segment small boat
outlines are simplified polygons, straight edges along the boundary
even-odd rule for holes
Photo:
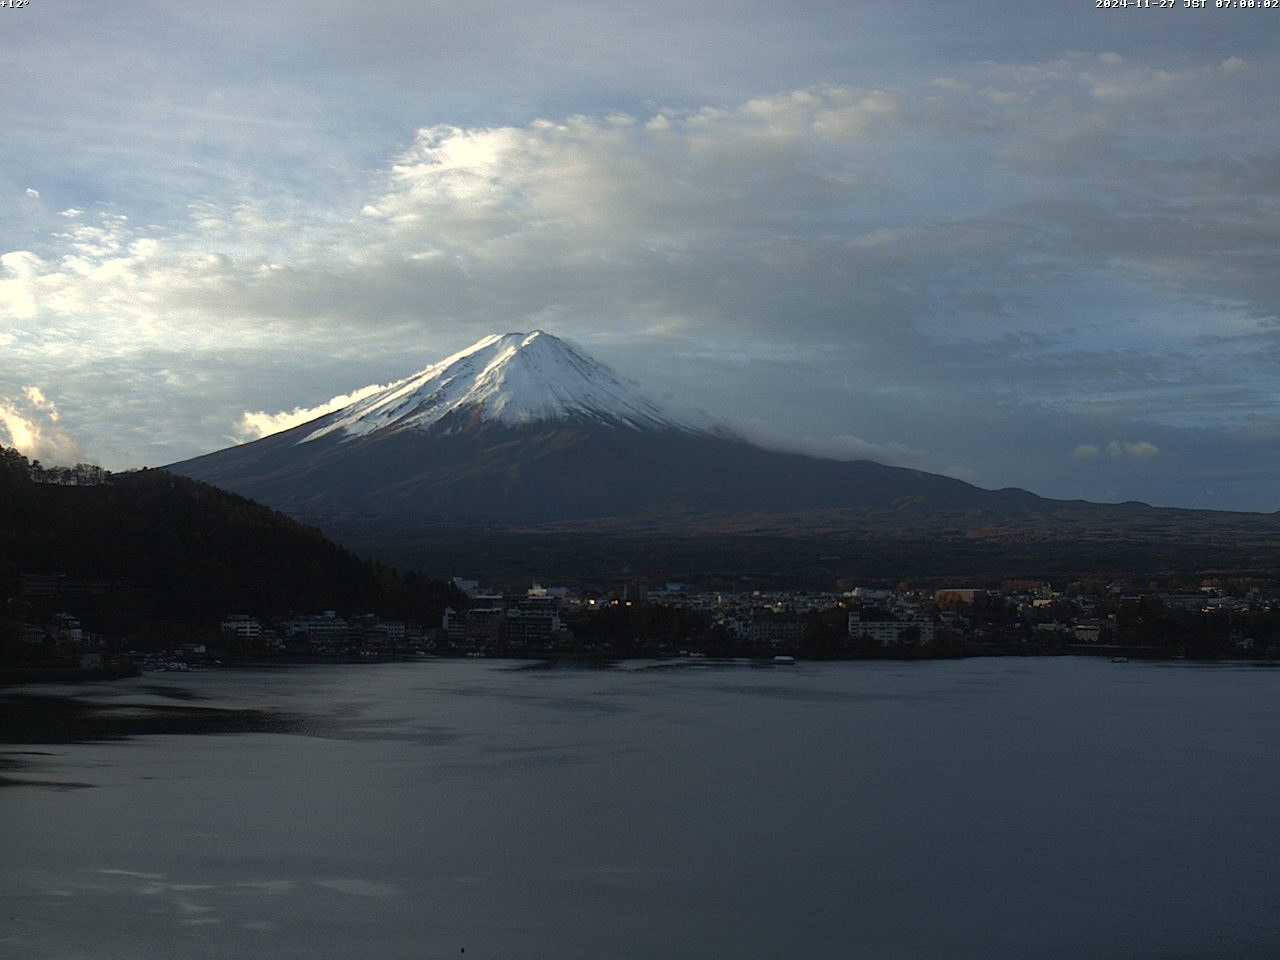
[[[1130,662],[1128,657],[1121,656],[1117,656],[1112,658],[1111,663],[1126,663]]]
[[[795,663],[795,657],[784,655],[778,655],[773,658],[773,663],[779,665],[791,665]]]

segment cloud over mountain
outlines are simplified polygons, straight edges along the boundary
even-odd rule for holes
[[[15,448],[31,459],[55,465],[73,465],[84,457],[79,442],[62,427],[56,405],[48,399],[39,387],[25,386],[20,397],[0,397],[0,445]]]
[[[1204,450],[1202,461],[1180,463],[1187,482],[1144,497],[1191,503],[1225,459],[1262,456],[1245,427],[1280,416],[1271,386],[1280,290],[1272,264],[1280,243],[1270,211],[1280,150],[1273,127],[1247,106],[1278,75],[1275,62],[1233,52],[1170,61],[1126,51],[958,62],[889,83],[821,83],[695,104],[630,103],[592,113],[550,112],[507,122],[473,122],[425,112],[409,142],[362,169],[326,168],[303,185],[262,175],[218,196],[189,191],[166,217],[19,188],[29,241],[0,258],[0,344],[13,361],[10,396],[25,382],[42,382],[95,454],[114,466],[169,460],[217,446],[229,435],[251,437],[325,408],[332,392],[407,376],[416,357],[455,350],[493,328],[549,326],[579,340],[620,369],[769,432],[810,437],[815,446],[880,451],[924,468],[969,470],[980,483],[1016,483],[1058,494],[1083,462],[1064,437],[1143,437],[1160,449]]]

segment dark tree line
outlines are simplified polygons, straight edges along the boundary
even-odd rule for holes
[[[119,474],[70,467],[72,478],[97,478],[93,483],[50,481],[48,468],[37,468],[15,451],[0,448],[0,597],[9,634],[21,620],[31,621],[69,607],[90,629],[110,635],[205,629],[231,611],[266,617],[322,609],[377,613],[384,617],[434,623],[455,594],[451,586],[416,573],[401,574],[389,567],[360,559],[313,529],[249,500],[193,480],[155,469]],[[27,596],[31,574],[67,584],[67,595]]]

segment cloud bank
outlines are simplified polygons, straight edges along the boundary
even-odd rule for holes
[[[759,425],[759,436],[805,436],[804,448],[862,455],[1060,495],[1090,495],[1088,470],[1180,452],[1186,485],[1143,496],[1190,503],[1211,487],[1223,454],[1261,458],[1247,425],[1279,417],[1273,367],[1280,350],[1280,222],[1274,214],[1280,159],[1274,123],[1259,120],[1256,90],[1275,86],[1276,64],[1234,56],[1169,64],[1106,53],[950,65],[947,74],[889,85],[818,84],[720,103],[605,111],[507,123],[429,123],[380,167],[342,172],[340,189],[243,188],[234,196],[192,198],[166,220],[103,204],[50,205],[29,244],[0,254],[0,341],[20,382],[50,383],[92,453],[114,467],[175,460],[302,422],[406,374],[488,333],[539,326],[576,339],[617,368],[698,405]],[[13,196],[42,210],[45,191],[23,185]],[[1074,443],[1065,437],[1145,437]]]

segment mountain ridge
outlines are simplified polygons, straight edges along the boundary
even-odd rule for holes
[[[555,336],[540,330],[487,336],[471,346],[324,417],[298,442],[307,443],[335,433],[348,439],[388,430],[454,433],[485,424],[519,426],[550,421],[619,426],[637,429],[672,429],[696,433],[727,434],[698,411],[675,411],[645,395],[639,385]]]
[[[764,449],[647,400],[635,385],[551,335],[537,331],[491,337],[366,399],[293,429],[172,465],[169,469],[238,492],[319,527],[366,555],[437,569],[527,569],[558,555],[558,576],[603,569],[697,576],[700,570],[730,571],[737,548],[748,541],[755,566],[784,576],[780,558],[825,572],[823,557],[843,556],[844,570],[920,572],[934,559],[949,571],[999,570],[1008,556],[1008,574],[1088,567],[1169,569],[1183,564],[1251,567],[1280,560],[1280,516],[1221,513],[1047,499],[1020,488],[984,489],[954,478],[865,460],[844,461]]]

